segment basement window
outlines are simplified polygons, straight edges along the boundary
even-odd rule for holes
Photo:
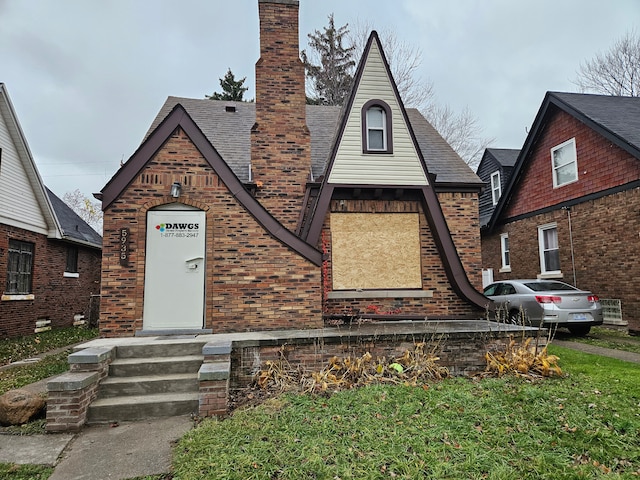
[[[381,100],[370,100],[362,107],[362,137],[363,153],[393,153],[392,136],[392,128],[391,121],[392,118],[390,106]]]

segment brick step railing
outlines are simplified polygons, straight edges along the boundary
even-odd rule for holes
[[[218,343],[178,342],[174,340],[159,340],[145,344],[88,348],[69,355],[70,371],[48,383],[47,422],[47,432],[78,430],[86,423],[105,423],[140,420],[153,417],[193,414],[201,416],[223,415],[227,412],[231,346],[229,342]]]

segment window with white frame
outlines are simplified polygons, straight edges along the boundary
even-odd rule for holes
[[[491,183],[492,201],[494,206],[497,204],[501,195],[501,190],[500,173],[501,172],[497,171],[491,174]]]
[[[559,187],[577,181],[578,179],[577,157],[576,150],[575,137],[551,149],[551,154],[553,174],[553,187]]]
[[[556,224],[549,224],[538,227],[539,252],[540,260],[541,274],[560,274],[560,261],[557,228]]]
[[[384,101],[375,99],[366,102],[362,109],[362,133],[363,153],[393,153],[392,131],[391,118],[391,109]]]
[[[501,249],[501,259],[502,265],[500,271],[503,272],[511,270],[510,259],[510,252],[509,237],[508,232],[500,235]]]

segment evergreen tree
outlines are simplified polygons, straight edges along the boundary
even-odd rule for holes
[[[309,44],[312,51],[310,56],[304,49],[301,53],[307,76],[309,80],[307,104],[341,105],[349,94],[353,79],[353,71],[356,63],[353,58],[355,46],[345,46],[348,24],[336,29],[333,14],[328,16],[329,26],[324,28],[324,33],[317,30],[312,34],[308,34]]]
[[[230,68],[229,68],[224,77],[219,80],[222,89],[222,93],[215,92],[211,95],[205,95],[205,97],[211,100],[243,101],[244,92],[248,90],[248,87],[243,87],[246,77],[236,81],[235,77]]]

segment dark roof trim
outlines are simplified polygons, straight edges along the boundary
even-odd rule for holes
[[[426,175],[429,180],[428,185],[418,186],[413,185],[407,186],[394,185],[393,189],[419,189],[422,193],[424,211],[445,269],[447,277],[454,291],[463,299],[471,304],[483,309],[492,307],[492,302],[473,287],[467,276],[450,233],[434,187],[434,179],[429,173],[425,161],[392,74],[377,33],[373,31],[369,38],[355,76],[351,93],[343,111],[339,129],[334,141],[315,211],[312,218],[307,241],[314,244],[318,243],[326,215],[335,189],[338,185],[327,183],[334,163],[339,143],[344,133],[349,112],[351,112],[355,96],[363,75],[364,67],[374,41],[378,44],[388,78],[392,86],[414,146]],[[385,188],[381,185],[358,185],[357,188]]]
[[[351,91],[347,102],[342,109],[339,127],[336,133],[320,191],[319,198],[312,216],[308,235],[306,239],[313,244],[318,243],[322,227],[334,188],[328,188],[328,180],[334,164],[338,148],[344,134],[348,118],[353,106],[356,94],[360,84],[373,42],[375,41],[379,49],[387,77],[389,79],[400,108],[401,113],[420,161],[430,185],[433,180],[429,172],[421,150],[392,74],[378,35],[375,29],[370,35],[357,69],[353,82]],[[400,186],[396,185],[395,188],[409,188],[409,186]],[[385,187],[376,184],[377,189]],[[366,185],[360,185],[359,188],[366,188]]]
[[[511,198],[515,187],[523,173],[522,169],[527,157],[547,124],[547,115],[556,108],[562,110],[580,121],[616,145],[635,157],[640,159],[640,150],[607,128],[593,120],[580,111],[561,99],[553,92],[547,92],[535,119],[532,127],[519,154],[509,181],[495,208],[487,228],[490,233],[497,225],[499,219]]]
[[[103,210],[109,207],[121,194],[171,136],[177,128],[181,128],[191,140],[207,162],[220,177],[232,194],[240,203],[262,226],[268,233],[292,250],[318,266],[322,265],[322,253],[318,250],[295,235],[276,220],[250,193],[211,144],[206,137],[181,105],[177,104],[158,127],[151,133],[147,139],[102,190],[103,198]]]
[[[622,185],[617,186],[612,188],[569,200],[558,204],[504,219],[497,223],[497,225],[503,225],[555,211],[565,208],[569,208],[576,205],[604,197],[640,187],[640,180],[635,180],[635,181]]]
[[[448,279],[453,289],[461,298],[482,309],[493,308],[492,302],[486,297],[475,289],[471,284],[467,276],[450,233],[447,223],[436,195],[433,189],[428,186],[423,186],[421,190],[423,195],[423,208],[441,258]]]

